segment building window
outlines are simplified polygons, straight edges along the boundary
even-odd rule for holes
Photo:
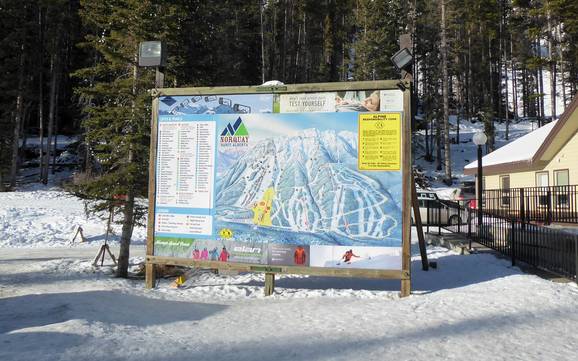
[[[555,170],[554,173],[555,185],[558,186],[565,186],[569,185],[569,172],[568,168],[563,170]]]
[[[543,172],[536,172],[536,187],[541,187],[537,189],[536,188],[538,205],[541,206],[548,206],[549,197],[548,195],[549,189],[545,187],[549,187],[549,172],[545,171]]]
[[[545,187],[549,186],[549,174],[546,170],[546,172],[536,172],[536,186],[539,187]]]
[[[504,207],[508,207],[510,204],[510,175],[500,176],[500,187],[502,195],[501,200],[501,205]]]
[[[567,187],[569,184],[569,169],[565,169],[561,170],[554,170],[554,181],[556,186],[554,190],[556,202],[556,206],[563,207],[567,207],[569,204],[569,187]]]

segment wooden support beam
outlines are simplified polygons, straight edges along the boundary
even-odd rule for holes
[[[336,277],[370,278],[379,279],[402,279],[404,273],[399,270],[354,269],[331,268],[321,267],[287,266],[263,266],[245,263],[238,263],[214,261],[158,256],[146,256],[146,264],[166,265],[170,265],[192,267],[204,269],[217,269],[232,270],[242,272],[251,272],[304,275]]]
[[[275,281],[275,274],[273,273],[266,273],[265,276],[265,286],[264,290],[265,296],[270,296],[274,293]]]
[[[147,262],[145,265],[145,285],[147,289],[151,289],[154,288],[156,281],[156,268],[155,264]]]
[[[411,187],[412,193],[412,207],[414,216],[414,220],[418,237],[418,240],[421,258],[422,264],[422,268],[425,272],[429,270],[429,263],[428,263],[425,239],[423,231],[423,227],[419,207],[419,203],[417,197],[416,187],[414,178],[412,173],[412,183]]]
[[[401,282],[401,290],[400,295],[402,298],[410,296],[411,290],[411,282],[410,278],[406,278],[408,279],[402,279]]]

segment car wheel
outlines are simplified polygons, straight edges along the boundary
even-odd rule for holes
[[[449,224],[453,226],[461,224],[461,220],[459,216],[457,215],[452,215],[449,220]]]

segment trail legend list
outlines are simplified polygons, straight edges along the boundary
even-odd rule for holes
[[[157,201],[156,206],[163,207],[212,208],[213,199],[212,198],[216,140],[215,135],[215,122],[209,121],[189,121],[185,122],[160,122],[158,136],[157,169]]]

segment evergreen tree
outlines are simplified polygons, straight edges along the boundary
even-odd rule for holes
[[[148,168],[151,100],[147,90],[153,86],[152,72],[138,67],[138,46],[141,41],[153,39],[165,40],[172,34],[176,7],[171,1],[130,0],[106,0],[100,1],[82,0],[80,14],[86,27],[90,30],[82,46],[93,51],[96,61],[93,66],[79,70],[75,75],[83,81],[77,92],[84,101],[86,117],[82,124],[85,131],[86,143],[100,170],[77,181],[73,188],[76,193],[87,200],[95,212],[113,209],[118,213],[122,228],[117,276],[127,277],[130,243],[134,225],[144,218],[146,207],[144,202],[136,202],[137,198],[146,196]],[[117,196],[122,195],[120,205]]]
[[[391,62],[390,57],[399,50],[399,35],[405,32],[407,19],[404,13],[404,8],[401,1],[377,0],[359,0],[355,14],[355,21],[356,29],[353,42],[354,56],[354,76],[355,80],[399,79],[399,74]]]

